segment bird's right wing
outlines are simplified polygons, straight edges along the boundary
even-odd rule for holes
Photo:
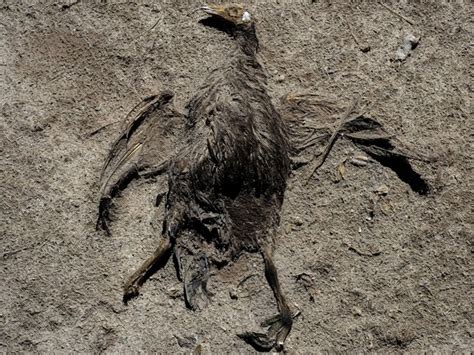
[[[310,165],[308,180],[324,162],[335,142],[339,138],[344,138],[365,152],[378,162],[394,171],[400,179],[409,184],[414,191],[420,194],[427,194],[430,188],[426,182],[412,167],[410,161],[415,160],[427,161],[428,159],[419,154],[415,154],[408,151],[400,140],[396,139],[395,135],[388,133],[382,124],[373,118],[369,117],[364,110],[357,112],[356,107],[356,101],[348,107],[344,108],[334,100],[329,100],[310,94],[297,95],[289,94],[281,99],[280,111],[289,126],[290,141],[293,165],[297,167],[306,164]],[[318,151],[311,159],[297,160],[301,155],[308,154],[309,148],[313,151]]]
[[[134,117],[119,136],[113,144],[105,161],[102,169],[100,181],[100,192],[99,215],[97,226],[109,232],[107,223],[112,199],[134,179],[141,177],[152,177],[167,171],[168,163],[180,141],[184,125],[183,115],[174,109],[173,102],[174,93],[170,91],[164,91],[158,95],[150,96],[137,105],[127,117]]]

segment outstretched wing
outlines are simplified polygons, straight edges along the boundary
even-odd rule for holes
[[[394,136],[388,133],[381,124],[372,118],[363,115],[359,115],[344,123],[342,127],[342,133],[358,147],[380,163],[394,171],[400,179],[409,185],[411,189],[419,194],[424,195],[429,192],[430,187],[420,174],[414,170],[410,162],[412,160],[426,160],[409,151],[403,145],[403,143]]]
[[[294,161],[298,162],[297,157],[308,153],[309,147],[313,151],[318,151],[309,159],[299,161],[299,165],[310,163],[310,176],[323,164],[337,138],[343,137],[349,140],[376,160],[394,171],[402,181],[408,183],[413,190],[421,195],[429,192],[429,186],[423,178],[411,167],[410,160],[425,160],[414,154],[409,152],[395,136],[387,132],[381,123],[363,113],[355,113],[355,103],[348,108],[344,109],[333,100],[329,100],[310,94],[301,95],[289,94],[281,99],[281,113],[287,121],[289,128],[292,157]]]
[[[133,109],[127,118],[134,117],[112,146],[103,167],[100,180],[100,192],[99,215],[96,228],[101,228],[110,233],[107,223],[109,219],[109,211],[113,198],[134,179],[142,177],[146,178],[158,175],[167,171],[169,161],[180,139],[184,122],[182,115],[174,109],[173,102],[174,93],[170,91],[165,91],[157,95],[151,96],[145,99]]]

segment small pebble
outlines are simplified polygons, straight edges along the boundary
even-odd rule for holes
[[[388,194],[389,190],[389,188],[385,185],[380,185],[374,192],[379,195],[384,196]]]
[[[402,45],[398,48],[396,53],[395,56],[395,60],[398,61],[404,61],[410,55],[412,50],[416,48],[419,42],[420,38],[412,34],[408,34],[404,39]]]
[[[349,161],[351,164],[357,166],[362,167],[367,165],[369,161],[369,158],[365,156],[358,156],[351,158]]]
[[[356,307],[354,307],[353,310],[353,315],[357,316],[361,316],[362,314],[362,310],[360,308]]]
[[[276,80],[278,82],[283,82],[285,79],[285,75],[281,74],[283,75],[279,75]]]
[[[297,226],[299,226],[303,225],[303,220],[299,217],[296,216],[292,218],[292,223]]]

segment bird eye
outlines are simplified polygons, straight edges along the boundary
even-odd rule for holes
[[[232,7],[228,9],[228,14],[233,17],[234,17],[238,16],[238,9],[233,7]]]

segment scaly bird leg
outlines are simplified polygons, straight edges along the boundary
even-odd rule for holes
[[[262,327],[269,327],[268,332],[266,333],[247,332],[237,335],[251,345],[256,349],[260,351],[268,351],[275,347],[277,350],[281,350],[287,337],[291,330],[294,318],[300,313],[291,311],[287,301],[282,292],[278,277],[277,270],[273,262],[271,249],[265,248],[262,253],[265,265],[265,276],[274,294],[277,304],[279,314],[268,319],[262,323]]]
[[[138,295],[140,288],[146,280],[155,270],[157,268],[164,265],[168,259],[173,245],[167,235],[163,235],[161,239],[158,247],[150,258],[148,258],[134,274],[130,276],[124,287],[124,291],[123,300],[125,304],[132,298]]]

